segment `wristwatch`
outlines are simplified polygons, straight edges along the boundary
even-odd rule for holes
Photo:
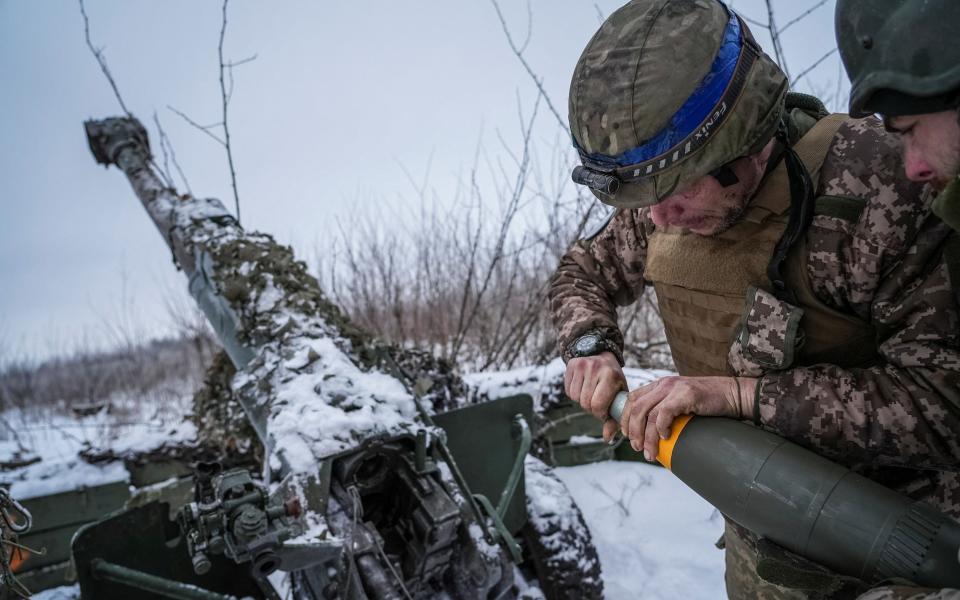
[[[608,351],[614,354],[621,366],[623,365],[622,353],[617,345],[609,340],[599,333],[595,332],[589,332],[576,339],[568,346],[567,353],[571,358],[594,356],[602,353]]]

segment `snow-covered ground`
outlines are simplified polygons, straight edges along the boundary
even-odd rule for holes
[[[0,483],[9,484],[11,495],[17,499],[25,499],[129,479],[129,475],[121,461],[89,464],[78,455],[84,449],[109,449],[118,455],[159,448],[165,444],[187,443],[196,437],[196,427],[189,421],[141,417],[119,419],[105,411],[84,417],[62,414],[49,414],[40,419],[11,410],[0,415],[16,430],[16,438],[7,431],[0,432],[0,460],[10,460],[13,456],[40,458],[39,462],[17,469],[0,473]],[[189,406],[188,398],[183,401],[183,406]]]
[[[606,598],[611,600],[684,598],[693,599],[717,599],[725,597],[723,578],[723,552],[713,546],[723,531],[723,520],[718,512],[665,469],[641,463],[627,462],[606,462],[582,466],[557,468],[556,472],[575,498],[591,531],[601,561]]]

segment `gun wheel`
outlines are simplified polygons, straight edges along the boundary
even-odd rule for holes
[[[565,486],[544,462],[529,456],[526,462],[526,480],[528,521],[521,532],[527,562],[536,576],[542,591],[548,600],[572,600],[579,599],[598,600],[603,598],[603,587],[600,562],[588,528],[579,508]]]

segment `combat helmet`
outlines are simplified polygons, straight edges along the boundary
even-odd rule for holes
[[[955,0],[837,0],[835,22],[840,55],[851,82],[849,113],[857,118],[875,113],[889,116],[935,112],[956,107],[960,98],[960,45],[956,41],[956,29],[960,21],[960,2]]]
[[[569,97],[569,117],[573,142],[584,165],[574,169],[574,181],[589,186],[602,202],[618,207],[633,208],[655,204],[681,187],[719,169],[736,159],[759,151],[771,139],[781,121],[788,84],[783,72],[758,46],[745,23],[719,0],[633,0],[612,14],[588,43],[574,70]]]

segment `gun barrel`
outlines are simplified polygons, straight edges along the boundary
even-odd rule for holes
[[[960,548],[960,524],[926,504],[911,499],[774,434],[733,419],[686,416],[674,422],[669,439],[661,440],[657,459],[696,492],[733,521],[791,551],[844,574],[855,576],[870,583],[898,576],[931,587],[960,587],[958,552]],[[611,409],[611,416],[618,419],[626,401],[626,392],[620,394]]]

